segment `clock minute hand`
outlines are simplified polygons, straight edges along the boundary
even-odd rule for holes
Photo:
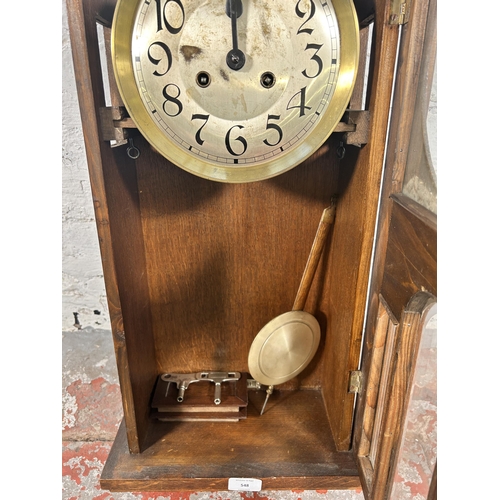
[[[228,53],[226,57],[226,62],[229,68],[236,71],[241,69],[245,63],[245,55],[238,47],[237,18],[241,16],[243,9],[242,0],[226,0],[226,15],[231,18],[232,41],[233,47]]]

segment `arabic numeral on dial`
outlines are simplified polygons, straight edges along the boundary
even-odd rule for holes
[[[315,5],[313,0],[308,1],[310,4],[309,15],[299,28],[297,34],[305,33],[311,35],[314,30],[311,28],[304,28],[305,24],[314,17],[316,9]],[[307,15],[307,11],[304,12],[300,10],[299,5],[302,3],[308,3],[302,1],[304,0],[299,0],[296,5],[295,12],[298,17],[302,19]]]
[[[304,116],[306,110],[310,110],[312,108],[310,107],[305,105],[306,93],[306,87],[303,87],[300,91],[293,95],[291,99],[289,101],[286,109],[289,110],[295,109],[299,109],[300,111],[299,116]],[[299,96],[299,104],[297,105],[291,105],[292,101],[296,101],[296,96]]]
[[[155,0],[156,4],[157,26],[157,31],[161,31],[164,27],[172,34],[176,34],[180,32],[185,22],[185,13],[183,3],[179,0],[166,0],[162,6],[162,0]],[[168,4],[174,4],[178,6],[179,11],[176,13],[174,9],[167,9]],[[177,26],[173,26],[169,21],[174,21]],[[178,14],[180,13],[181,20],[178,19]]]
[[[314,60],[317,64],[318,65],[317,72],[313,75],[312,76],[308,74],[306,68],[302,73],[303,75],[308,78],[315,78],[321,73],[323,68],[323,64],[322,59],[318,56],[318,52],[324,44],[318,44],[308,43],[306,46],[305,50],[314,49],[315,49],[315,52],[311,58],[311,60]]]
[[[157,42],[153,42],[148,49],[148,57],[150,62],[154,65],[158,67],[162,61],[166,58],[166,69],[161,74],[156,68],[152,75],[159,76],[163,76],[168,73],[172,65],[172,54],[169,48],[165,43],[159,41]],[[165,53],[161,55],[164,57],[157,58],[152,54],[158,55],[157,47]]]
[[[175,84],[171,83],[166,85],[163,89],[162,93],[165,98],[163,105],[163,110],[168,116],[173,117],[178,116],[182,112],[183,108],[182,102],[178,99],[181,93],[180,88]],[[174,87],[178,93],[175,95],[171,95],[168,93],[170,88]],[[173,103],[173,106],[177,108],[177,112],[174,113],[168,112],[172,110],[172,105],[168,105],[168,103]]]
[[[204,141],[201,137],[201,133],[203,129],[207,123],[209,119],[210,115],[197,114],[193,114],[191,120],[203,120],[203,124],[201,126],[197,131],[195,135],[195,139],[197,143],[201,146],[203,145]]]
[[[241,125],[235,125],[229,129],[225,137],[225,142],[226,148],[231,155],[235,156],[239,156],[243,155],[246,151],[248,146],[247,142],[244,137],[240,136],[232,140],[240,142],[243,147],[243,151],[236,153],[231,146],[231,137],[230,138],[231,132],[236,128],[241,129],[245,128]]]
[[[281,141],[283,137],[283,132],[281,128],[275,123],[270,123],[270,120],[278,120],[280,119],[280,115],[268,115],[268,119],[266,127],[266,130],[271,129],[276,130],[278,134],[278,139],[276,142],[272,143],[267,139],[266,138],[263,142],[267,145],[273,147],[278,145]]]

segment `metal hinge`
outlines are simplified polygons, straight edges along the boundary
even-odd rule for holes
[[[411,0],[391,0],[390,9],[389,25],[402,25],[406,24],[409,20]]]
[[[362,384],[362,372],[358,370],[359,371],[352,371],[350,372],[349,383],[349,393],[359,393],[361,392]]]

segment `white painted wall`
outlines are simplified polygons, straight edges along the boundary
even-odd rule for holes
[[[63,1],[62,40],[62,272],[62,331],[76,331],[74,313],[78,313],[78,319],[82,328],[89,327],[110,329],[109,316],[106,300],[102,268],[85,152],[75,81],[71,51],[65,1]]]

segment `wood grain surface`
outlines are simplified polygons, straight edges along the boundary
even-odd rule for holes
[[[263,479],[262,489],[346,489],[360,487],[356,468],[351,452],[337,452],[332,438],[328,436],[329,426],[320,391],[305,390],[297,391],[277,391],[271,396],[264,415],[258,416],[266,393],[251,391],[247,419],[236,423],[187,422],[158,423],[152,427],[149,439],[150,446],[140,455],[130,455],[124,452],[124,430],[122,426],[101,476],[102,487],[115,491],[174,491],[185,488],[199,490],[215,489],[226,490],[229,477],[250,477]]]
[[[411,396],[411,386],[413,382],[418,350],[423,327],[423,319],[436,300],[434,296],[427,292],[418,292],[412,297],[401,315],[392,362],[390,384],[387,388],[388,396],[381,427],[379,447],[374,465],[374,471],[373,490],[370,496],[370,500],[383,500],[388,498],[388,494],[391,490],[395,472],[395,458],[401,443],[404,426],[405,416]]]
[[[393,195],[393,203],[386,256],[386,269],[382,285],[382,292],[392,310],[398,315],[402,310],[411,296],[421,290],[425,290],[437,296],[437,216],[404,195]]]
[[[436,244],[437,221],[436,216],[401,194],[404,179],[413,120],[423,53],[423,46],[427,31],[432,32],[432,6],[434,1],[428,2],[412,2],[409,22],[400,28],[392,27],[397,31],[401,30],[400,52],[398,61],[386,161],[381,193],[379,219],[374,252],[373,271],[369,293],[365,335],[361,367],[364,377],[368,378],[372,363],[376,364],[378,360],[376,336],[379,328],[379,314],[381,303],[392,315],[399,318],[404,308],[414,294],[424,290],[437,295],[437,248]],[[366,499],[383,498],[387,485],[388,472],[391,466],[390,458],[384,457],[385,477],[367,454],[366,429],[363,425],[363,418],[370,414],[373,394],[364,386],[358,398],[358,406],[355,419],[353,441]],[[384,414],[391,411],[391,399],[389,395]],[[386,437],[383,433],[378,437],[379,448]],[[384,455],[384,451],[377,450],[375,457]],[[382,17],[388,20],[387,13]]]
[[[248,371],[248,351],[254,338],[265,324],[280,314],[291,310],[321,215],[335,191],[335,162],[330,142],[308,162],[274,179],[248,184],[222,184],[196,177],[172,165],[152,151],[144,141],[137,141],[143,153],[137,163],[137,169],[142,225],[158,372],[192,372],[204,370]],[[315,315],[320,315],[317,284],[324,280],[320,265],[305,309]],[[320,375],[303,378],[302,386],[308,387],[320,385]]]
[[[379,0],[375,2],[376,15],[371,47],[370,72],[367,88],[367,108],[370,113],[370,132],[368,142],[364,147],[348,149],[339,169],[339,196],[331,251],[324,283],[326,320],[331,327],[326,337],[323,381],[328,381],[329,390],[325,392],[325,402],[332,426],[332,431],[338,448],[344,450],[350,449],[352,442],[352,426],[355,394],[348,394],[349,372],[358,369],[364,325],[367,294],[371,265],[371,258],[375,234],[380,186],[384,162],[385,148],[398,39],[398,28],[383,21],[388,18],[389,1]]]
[[[372,357],[368,377],[365,383],[365,392],[366,390],[364,413],[362,421],[362,432],[358,450],[358,454],[362,456],[370,455],[372,458],[375,452],[376,444],[373,440],[378,438],[375,428],[376,424],[376,416],[380,418],[383,405],[381,402],[385,400],[384,395],[386,390],[388,373],[388,362],[391,358],[395,334],[398,323],[397,319],[393,315],[382,296],[379,297],[379,309],[376,327],[372,349]]]

